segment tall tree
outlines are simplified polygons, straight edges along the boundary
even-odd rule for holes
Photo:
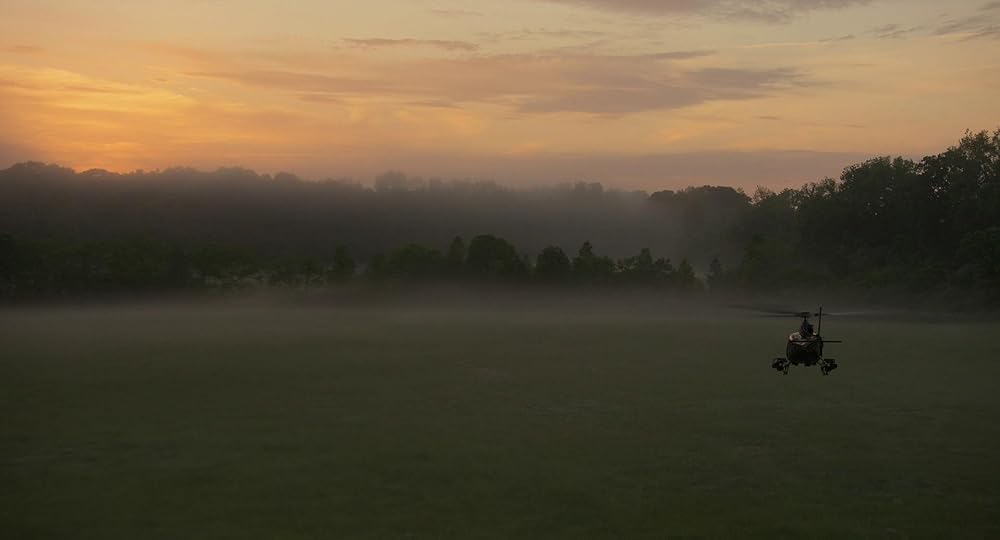
[[[572,266],[570,260],[561,248],[554,246],[548,246],[538,255],[534,269],[535,275],[539,280],[551,283],[566,282],[572,274]]]
[[[481,278],[492,279],[519,279],[525,277],[529,272],[514,246],[505,240],[492,235],[478,235],[469,244],[466,266],[471,275]]]

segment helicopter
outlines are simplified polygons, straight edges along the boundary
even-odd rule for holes
[[[786,356],[773,358],[771,367],[783,375],[787,375],[791,365],[809,367],[818,365],[823,376],[827,376],[839,367],[836,360],[824,356],[824,345],[830,343],[844,343],[840,340],[831,340],[823,338],[821,333],[822,327],[823,309],[822,305],[817,312],[797,312],[773,311],[767,312],[773,316],[785,316],[802,318],[800,330],[789,336],[786,345]],[[810,319],[813,315],[818,317],[818,327],[814,333]]]

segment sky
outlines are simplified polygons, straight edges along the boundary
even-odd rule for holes
[[[492,179],[514,186],[595,180],[616,188],[654,190],[706,184],[779,188],[837,176],[845,166],[876,155],[924,156],[955,144],[965,132],[1000,128],[1000,1],[855,0],[179,0],[0,0],[0,167],[29,160],[119,171],[187,166],[209,169],[235,165],[270,173],[288,171],[309,178],[352,178],[366,182],[390,168],[423,177]]]

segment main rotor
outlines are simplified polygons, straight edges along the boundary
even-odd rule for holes
[[[823,314],[821,307],[819,312],[804,311],[798,311],[770,310],[758,309],[764,316],[797,318],[808,319],[814,316],[821,317]]]

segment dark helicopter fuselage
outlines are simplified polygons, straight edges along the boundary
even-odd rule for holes
[[[811,366],[817,364],[822,357],[823,347],[823,339],[817,336],[803,337],[797,333],[791,335],[786,346],[786,358],[794,365],[800,365]]]

